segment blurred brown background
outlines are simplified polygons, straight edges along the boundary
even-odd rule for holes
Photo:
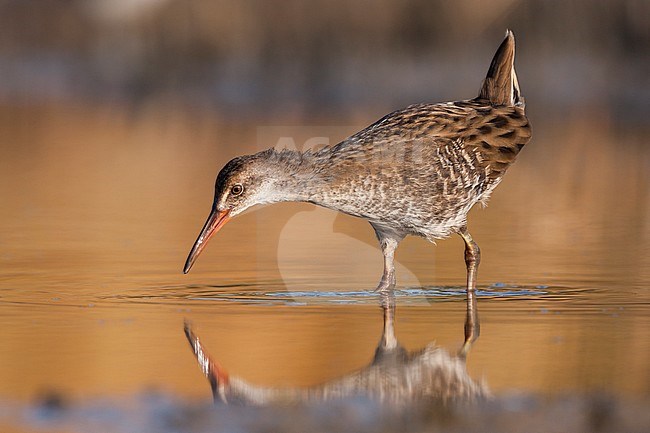
[[[617,238],[617,221],[630,221],[635,232],[648,232],[650,155],[647,149],[647,118],[650,111],[650,4],[646,1],[388,1],[337,1],[68,0],[64,1],[1,1],[0,8],[0,197],[6,204],[0,217],[5,229],[0,241],[5,266],[51,262],[69,265],[71,259],[96,266],[131,253],[127,265],[153,266],[142,254],[155,248],[169,253],[165,269],[171,273],[183,259],[209,207],[216,171],[231,157],[275,145],[283,135],[290,135],[299,146],[314,133],[335,143],[392,110],[414,102],[456,100],[475,96],[494,52],[508,27],[515,31],[518,47],[516,65],[533,128],[533,140],[508,175],[510,188],[517,188],[532,216],[522,216],[536,240],[552,250],[584,238],[575,232],[598,223],[598,236]],[[514,192],[496,193],[491,206],[498,208],[500,195],[522,206]],[[638,244],[627,253],[637,260]],[[365,239],[374,246],[371,232]]]
[[[473,375],[484,374],[495,391],[514,388],[545,392],[603,387],[648,394],[648,289],[650,282],[650,156],[647,119],[650,112],[650,1],[377,1],[3,0],[0,4],[0,345],[1,392],[28,398],[44,386],[84,393],[130,392],[151,384],[209,393],[181,332],[183,319],[194,319],[212,352],[237,374],[262,383],[314,384],[364,365],[374,349],[382,319],[376,307],[314,310],[269,307],[261,314],[236,304],[229,316],[218,295],[260,281],[256,288],[282,291],[285,285],[304,290],[371,289],[382,269],[372,230],[365,222],[301,205],[270,206],[240,217],[220,233],[189,275],[181,275],[182,264],[210,208],[216,171],[232,157],[275,145],[287,133],[299,145],[314,134],[336,142],[404,104],[473,98],[507,27],[517,36],[516,66],[534,136],[493,196],[488,210],[473,209],[469,226],[484,252],[479,279],[482,286],[503,281],[530,287],[551,286],[548,297],[523,296],[520,303],[481,299],[484,332],[470,363]],[[461,339],[464,313],[460,294],[456,303],[433,302],[398,312],[398,333],[410,350],[434,340],[452,346]],[[465,276],[461,241],[453,238],[434,247],[420,239],[405,240],[396,258],[423,283],[462,287]],[[301,210],[314,215],[291,220]]]
[[[650,102],[649,84],[650,6],[647,1],[458,1],[324,1],[275,0],[267,1],[137,0],[70,0],[62,1],[1,1],[0,8],[0,101],[4,104],[36,105],[48,103],[123,104],[136,112],[143,106],[157,105],[209,109],[231,118],[285,116],[287,112],[315,115],[340,114],[363,107],[395,107],[418,101],[434,101],[473,97],[496,45],[507,27],[514,30],[518,41],[517,66],[532,116],[554,117],[585,108],[607,111],[622,122],[645,122]]]

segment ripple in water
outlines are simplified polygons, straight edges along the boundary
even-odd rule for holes
[[[102,297],[104,302],[164,303],[222,302],[244,304],[301,306],[312,305],[362,304],[373,305],[377,303],[378,294],[372,290],[341,290],[318,290],[286,291],[276,284],[268,286],[250,285],[233,285],[223,286],[196,286],[166,287],[162,289],[148,289],[140,292]],[[497,283],[492,285],[477,288],[478,298],[499,299],[538,299],[550,297],[555,298],[566,296],[566,288],[542,286],[522,286]],[[399,288],[395,290],[395,296],[401,304],[427,303],[433,300],[437,302],[465,300],[466,290],[464,286],[423,286]]]

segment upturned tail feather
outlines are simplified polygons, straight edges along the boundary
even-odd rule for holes
[[[525,106],[525,102],[520,90],[514,66],[515,48],[515,38],[512,31],[507,30],[505,38],[499,47],[494,56],[487,74],[479,93],[478,99],[488,100],[492,105],[499,106]]]

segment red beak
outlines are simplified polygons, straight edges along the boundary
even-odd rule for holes
[[[223,225],[230,220],[230,210],[220,211],[213,208],[202,230],[192,248],[187,259],[183,270],[184,274],[187,274],[193,265],[195,261],[205,247],[208,241]]]

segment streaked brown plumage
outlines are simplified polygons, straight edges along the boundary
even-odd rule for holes
[[[466,215],[476,202],[485,203],[523,146],[530,140],[531,132],[514,69],[515,40],[512,32],[508,31],[493,60],[477,98],[458,102],[413,105],[390,114],[338,144],[315,151],[304,152],[267,150],[233,159],[222,169],[217,177],[213,209],[187,260],[183,271],[187,273],[209,238],[231,218],[253,205],[287,201],[310,202],[368,220],[375,230],[384,255],[384,271],[378,291],[391,291],[395,284],[393,257],[398,243],[407,235],[422,236],[432,241],[458,232],[466,243],[465,257],[468,273],[468,291],[474,291],[476,283],[476,272],[480,258],[479,250],[466,228]]]

